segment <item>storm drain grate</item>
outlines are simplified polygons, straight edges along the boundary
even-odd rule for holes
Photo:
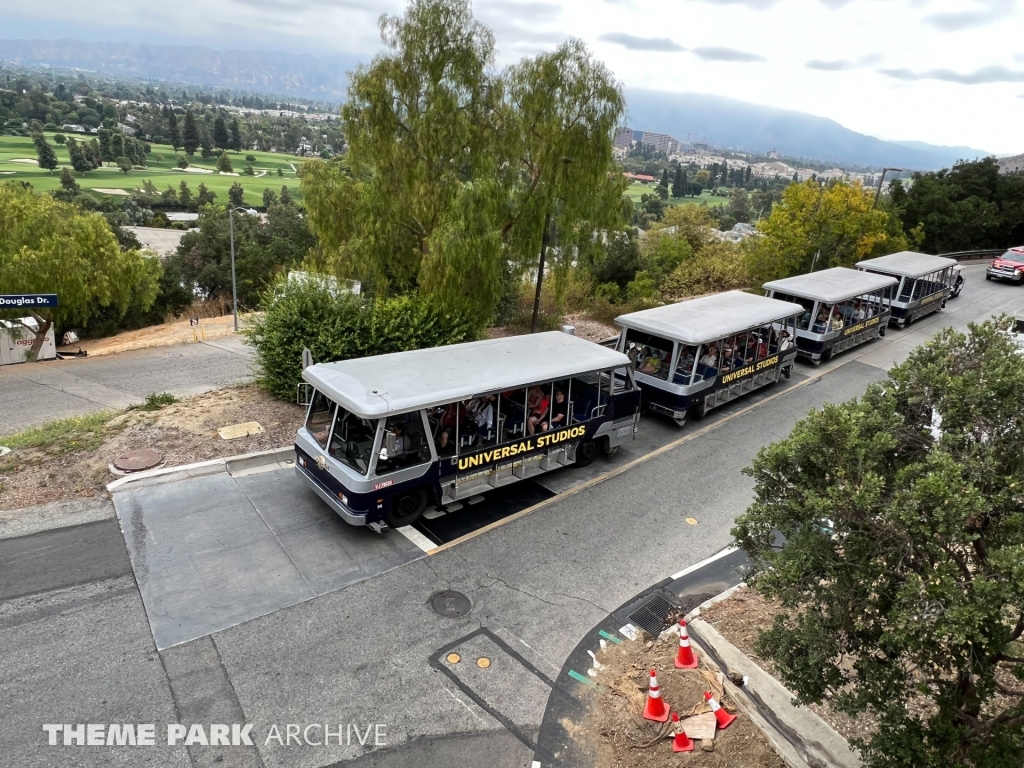
[[[668,626],[670,614],[674,612],[676,606],[658,593],[645,600],[635,611],[628,614],[629,621],[646,632],[653,637],[657,637]]]

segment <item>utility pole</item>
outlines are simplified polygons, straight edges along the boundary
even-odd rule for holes
[[[873,208],[877,206],[886,173],[888,171],[902,172],[903,169],[886,167],[882,169],[882,173],[879,182],[874,201]]]

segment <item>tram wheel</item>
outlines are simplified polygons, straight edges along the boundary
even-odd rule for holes
[[[707,404],[707,400],[703,399],[693,412],[696,417],[701,419],[705,417],[710,409]]]
[[[599,450],[598,444],[593,440],[584,440],[579,443],[576,448],[576,452],[575,467],[585,467],[592,463],[597,457]]]
[[[678,427],[684,427],[687,423],[689,419],[689,412],[685,412],[683,416],[679,417],[673,417],[673,421],[677,424]]]
[[[881,328],[880,326],[878,333],[878,337],[884,337],[886,332],[886,329],[883,325]]]
[[[827,362],[831,360],[833,356],[833,349],[829,349],[822,353],[822,360]]]
[[[792,366],[788,366],[782,369],[782,374],[785,379],[790,379],[792,371]]]
[[[811,359],[810,361],[814,367],[820,366],[821,362],[822,362],[820,358],[818,359]]]
[[[390,527],[395,528],[409,525],[415,522],[422,514],[426,505],[426,494],[423,488],[398,495],[392,502],[391,507],[385,517],[385,521]]]

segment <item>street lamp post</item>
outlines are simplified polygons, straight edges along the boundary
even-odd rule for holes
[[[886,172],[889,171],[902,172],[904,169],[887,167],[882,169],[882,172],[878,187],[876,191],[876,195],[874,201],[873,207],[877,207],[877,203],[879,199],[880,193],[883,185]]]
[[[234,211],[239,210],[247,213],[247,209],[240,207],[229,207],[229,224],[230,238],[231,260],[232,292],[233,298],[233,318],[234,330],[238,332],[237,284],[236,279],[233,216]]]

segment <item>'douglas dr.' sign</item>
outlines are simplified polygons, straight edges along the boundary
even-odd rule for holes
[[[32,294],[4,295],[0,294],[0,309],[19,309],[23,308],[34,309],[39,309],[54,308],[58,307],[58,294]]]

